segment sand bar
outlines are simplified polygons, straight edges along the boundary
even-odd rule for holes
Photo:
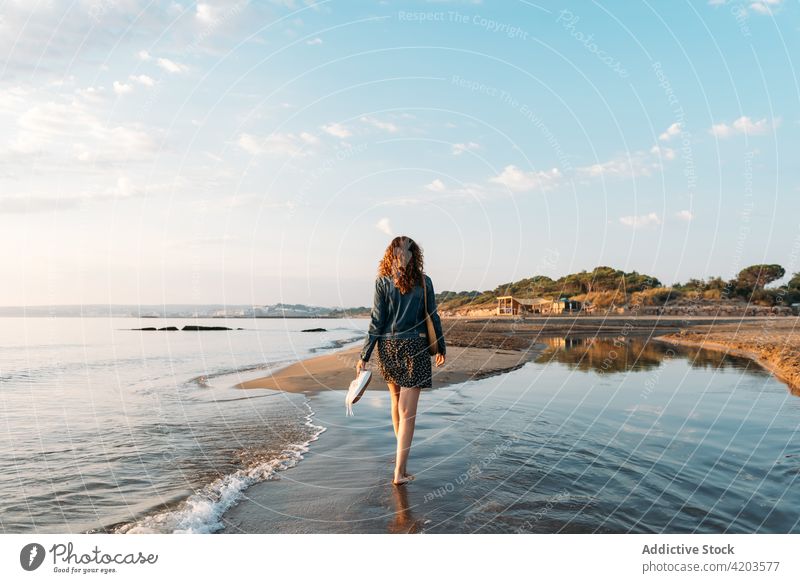
[[[346,390],[355,375],[355,366],[360,354],[360,345],[294,363],[267,376],[239,383],[236,388],[248,389],[261,388],[281,390],[289,392],[302,392],[332,390]],[[545,346],[541,344],[535,344],[525,350],[516,350],[452,346],[448,348],[446,364],[441,367],[433,367],[433,384],[434,388],[499,374],[518,368],[538,355]],[[377,367],[377,356],[374,352],[369,364],[374,376],[367,390],[389,390]]]

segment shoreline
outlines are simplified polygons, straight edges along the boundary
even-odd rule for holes
[[[335,390],[346,391],[355,375],[355,368],[361,349],[361,344],[357,346],[340,349],[332,353],[306,358],[274,371],[270,374],[235,384],[234,389],[269,389],[295,393],[304,393]],[[432,389],[506,373],[521,367],[541,354],[546,345],[537,343],[526,349],[499,349],[475,347],[450,346],[447,350],[447,359],[444,366],[438,367],[432,364]],[[375,354],[369,361],[369,368],[374,374],[367,391],[383,390],[388,392],[388,387],[378,369]]]
[[[438,368],[432,363],[432,389],[506,373],[517,369],[536,358],[547,348],[546,344],[538,341],[539,335],[516,334],[513,329],[510,334],[506,323],[499,329],[489,329],[483,326],[478,329],[460,328],[452,325],[447,328],[443,320],[447,345],[447,358],[444,366]],[[355,375],[355,368],[363,344],[362,340],[356,345],[329,353],[300,360],[285,367],[272,371],[268,375],[238,383],[233,387],[240,389],[269,389],[297,393],[311,393],[334,390],[347,390]],[[369,362],[369,368],[374,374],[367,391],[389,390],[377,366],[377,347]]]
[[[657,340],[676,345],[715,350],[751,359],[768,371],[777,379],[787,385],[792,394],[800,396],[800,325],[795,317],[789,326],[787,322],[773,322],[771,326],[757,326],[747,322],[742,322],[734,328],[730,325],[712,326],[704,326],[698,330],[685,330],[675,333],[659,336]]]
[[[777,379],[786,384],[792,393],[800,396],[800,387],[796,387],[776,365],[762,358],[754,351],[734,347],[732,343],[722,342],[709,342],[702,340],[681,338],[680,336],[676,337],[662,337],[655,339],[662,342],[677,346],[717,351],[751,360],[766,370]]]
[[[561,316],[554,318],[527,318],[516,320],[497,318],[476,318],[472,320],[450,320],[453,330],[470,330],[479,337],[484,330],[511,329],[514,335],[527,337],[558,336],[576,337],[595,336],[638,336],[647,335],[651,339],[681,346],[714,350],[750,359],[773,375],[778,380],[786,385],[792,394],[800,396],[800,317],[784,316],[717,318],[699,316],[684,318],[668,317],[635,317],[591,318],[587,316]]]
[[[793,394],[800,394],[800,349],[791,346],[800,346],[800,317],[739,318],[719,318],[627,317],[597,318],[567,316],[547,318],[472,318],[442,319],[447,346],[447,362],[443,368],[432,367],[434,388],[506,373],[517,369],[540,355],[547,346],[541,339],[549,337],[640,336],[678,345],[716,350],[751,359],[786,384]],[[265,376],[240,382],[233,388],[248,389],[260,388],[299,393],[311,393],[326,390],[346,390],[353,377],[361,346],[360,344],[321,355],[308,357],[271,372]],[[377,367],[377,356],[374,352],[369,364],[374,376],[368,390],[389,390]]]

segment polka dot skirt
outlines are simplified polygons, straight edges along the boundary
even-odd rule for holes
[[[378,366],[384,379],[388,383],[393,383],[403,387],[432,388],[432,379],[431,356],[428,352],[426,337],[415,337],[413,338],[379,338],[377,342]]]

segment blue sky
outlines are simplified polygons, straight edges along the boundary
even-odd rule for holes
[[[68,303],[308,303],[322,305],[367,305],[378,260],[392,235],[409,234],[425,248],[427,269],[438,290],[484,289],[535,274],[558,275],[604,265],[653,274],[666,283],[716,275],[729,277],[751,263],[781,263],[790,273],[800,271],[800,181],[797,163],[800,93],[797,76],[799,3],[777,0],[746,2],[317,2],[160,2],[120,0],[33,3],[8,0],[0,4],[0,236],[3,245],[1,305]]]

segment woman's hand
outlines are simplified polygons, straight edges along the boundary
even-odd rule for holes
[[[437,367],[441,366],[445,364],[445,355],[440,353],[437,353],[435,357],[435,364]]]
[[[359,359],[356,365],[356,375],[360,374],[360,372],[368,367],[368,363],[364,361],[361,359]]]

